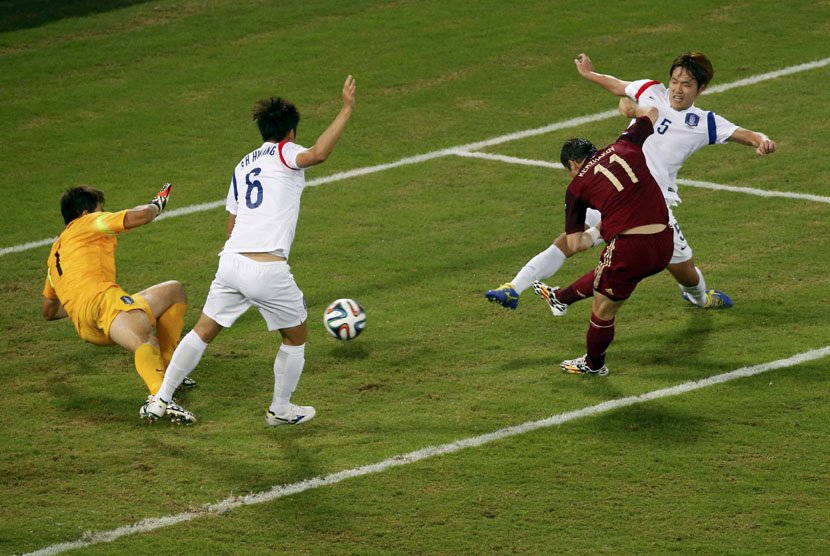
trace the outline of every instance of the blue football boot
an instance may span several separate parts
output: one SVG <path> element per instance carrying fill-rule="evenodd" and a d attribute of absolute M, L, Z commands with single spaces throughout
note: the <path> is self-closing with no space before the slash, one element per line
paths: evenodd
<path fill-rule="evenodd" d="M 519 295 L 511 284 L 502 284 L 499 288 L 487 291 L 485 294 L 486 299 L 492 302 L 498 303 L 504 307 L 513 310 L 517 308 L 519 299 Z"/>
<path fill-rule="evenodd" d="M 695 305 L 697 307 L 704 309 L 716 309 L 732 307 L 733 303 L 730 297 L 718 290 L 706 290 L 706 302 L 702 307 Z M 681 297 L 694 305 L 694 304 L 688 295 L 684 291 Z"/>

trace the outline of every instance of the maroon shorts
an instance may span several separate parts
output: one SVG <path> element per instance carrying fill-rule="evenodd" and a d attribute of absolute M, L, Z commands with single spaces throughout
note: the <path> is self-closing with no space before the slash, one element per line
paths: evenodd
<path fill-rule="evenodd" d="M 659 233 L 646 235 L 640 234 L 616 236 L 604 249 L 595 272 L 594 289 L 614 300 L 623 300 L 628 298 L 641 280 L 665 269 L 671 259 L 674 250 L 673 229 L 669 227 Z"/>

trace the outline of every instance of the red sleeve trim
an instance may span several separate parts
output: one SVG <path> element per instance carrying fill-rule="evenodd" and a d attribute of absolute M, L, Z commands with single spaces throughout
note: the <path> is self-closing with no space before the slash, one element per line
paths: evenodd
<path fill-rule="evenodd" d="M 284 145 L 289 142 L 288 140 L 284 140 L 278 144 L 278 151 L 281 162 L 288 168 L 292 170 L 299 170 L 299 168 L 294 168 L 289 165 L 288 165 L 283 156 L 282 150 Z"/>
<path fill-rule="evenodd" d="M 636 100 L 639 101 L 640 96 L 650 87 L 655 84 L 659 84 L 659 81 L 655 81 L 653 80 L 648 82 L 641 86 L 641 87 L 638 91 L 635 96 Z"/>

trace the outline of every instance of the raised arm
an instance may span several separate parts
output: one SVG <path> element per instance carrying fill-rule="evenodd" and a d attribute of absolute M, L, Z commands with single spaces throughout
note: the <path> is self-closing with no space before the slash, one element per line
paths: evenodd
<path fill-rule="evenodd" d="M 630 118 L 637 118 L 643 116 L 648 116 L 654 126 L 659 114 L 659 113 L 656 107 L 644 107 L 635 103 L 628 97 L 620 98 L 618 109 L 623 116 Z"/>
<path fill-rule="evenodd" d="M 579 74 L 586 79 L 601 86 L 613 94 L 619 96 L 626 96 L 625 89 L 630 82 L 624 81 L 610 75 L 600 74 L 594 72 L 593 64 L 589 57 L 584 53 L 580 53 L 574 61 Z"/>
<path fill-rule="evenodd" d="M 760 156 L 776 152 L 777 148 L 777 144 L 764 134 L 739 127 L 729 138 L 728 141 L 733 141 L 742 144 L 755 147 L 756 153 Z"/>
<path fill-rule="evenodd" d="M 339 139 L 351 115 L 355 105 L 355 81 L 352 75 L 349 75 L 344 84 L 342 93 L 343 97 L 343 107 L 330 125 L 320 136 L 311 148 L 297 155 L 296 162 L 300 168 L 306 168 L 323 162 L 328 158 Z"/>
<path fill-rule="evenodd" d="M 124 218 L 124 228 L 131 229 L 147 224 L 156 218 L 166 206 L 172 185 L 167 182 L 151 201 L 151 202 L 145 205 L 141 205 L 127 211 Z"/>

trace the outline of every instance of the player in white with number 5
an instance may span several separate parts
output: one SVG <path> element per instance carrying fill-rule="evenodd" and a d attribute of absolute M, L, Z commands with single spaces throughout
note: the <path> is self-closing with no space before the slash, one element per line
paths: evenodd
<path fill-rule="evenodd" d="M 707 57 L 700 53 L 684 53 L 675 59 L 670 69 L 670 78 L 668 87 L 657 81 L 646 79 L 630 82 L 624 81 L 612 76 L 595 73 L 589 57 L 581 52 L 575 61 L 576 67 L 581 76 L 618 96 L 627 97 L 645 107 L 656 107 L 659 113 L 654 134 L 647 139 L 643 149 L 649 170 L 659 185 L 669 209 L 670 226 L 674 228 L 674 254 L 667 268 L 680 285 L 683 298 L 697 307 L 712 309 L 732 306 L 732 300 L 722 292 L 707 288 L 701 271 L 695 266 L 691 250 L 670 208 L 680 203 L 676 181 L 677 174 L 685 160 L 704 146 L 732 142 L 753 146 L 759 156 L 775 152 L 777 147 L 766 135 L 739 127 L 712 112 L 707 112 L 694 106 L 694 101 L 706 88 L 715 73 Z M 529 261 L 512 281 L 486 293 L 486 298 L 511 309 L 516 309 L 519 295 L 534 282 L 553 275 L 572 253 L 568 247 L 563 233 L 550 247 Z M 594 226 L 599 215 L 589 210 L 587 226 Z M 533 285 L 537 293 L 545 288 L 545 284 Z M 629 105 L 629 111 L 623 115 L 633 117 L 633 105 Z"/>
<path fill-rule="evenodd" d="M 263 317 L 269 331 L 280 330 L 282 342 L 273 366 L 275 379 L 272 403 L 266 413 L 266 423 L 271 426 L 302 424 L 315 416 L 314 407 L 291 404 L 290 398 L 299 381 L 304 365 L 304 350 L 307 337 L 307 313 L 303 294 L 294 281 L 288 264 L 289 252 L 294 238 L 305 181 L 304 169 L 325 161 L 338 141 L 352 113 L 355 103 L 355 81 L 350 74 L 342 88 L 343 105 L 339 113 L 313 146 L 307 149 L 295 143 L 299 114 L 294 105 L 280 98 L 261 99 L 256 105 L 253 114 L 265 143 L 245 156 L 235 167 L 226 202 L 229 217 L 226 243 L 220 255 L 219 266 L 200 319 L 191 331 L 182 339 L 173 356 L 161 387 L 155 397 L 142 408 L 141 415 L 151 421 L 163 415 L 178 383 L 195 368 L 209 343 L 251 306 L 255 306 Z"/>

